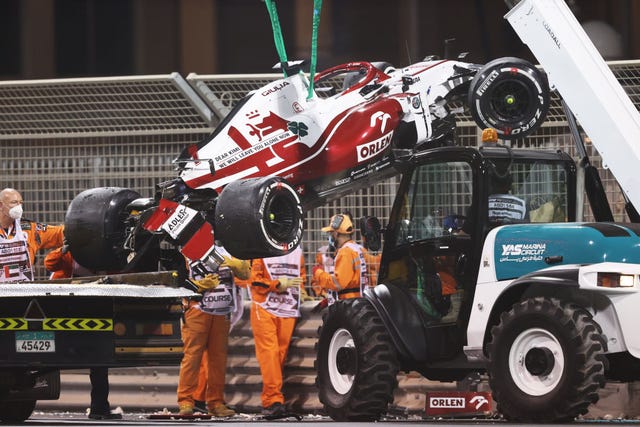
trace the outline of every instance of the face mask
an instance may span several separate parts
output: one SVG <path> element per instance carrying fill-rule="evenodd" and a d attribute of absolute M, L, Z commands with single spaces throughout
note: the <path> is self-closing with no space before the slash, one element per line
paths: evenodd
<path fill-rule="evenodd" d="M 9 209 L 8 213 L 11 218 L 17 220 L 21 219 L 23 212 L 22 205 L 18 205 Z"/>

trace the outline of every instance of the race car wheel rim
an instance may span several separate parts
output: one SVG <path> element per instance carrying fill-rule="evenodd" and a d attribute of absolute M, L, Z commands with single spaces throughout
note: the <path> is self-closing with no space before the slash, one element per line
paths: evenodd
<path fill-rule="evenodd" d="M 270 200 L 266 212 L 266 217 L 265 226 L 269 234 L 273 235 L 276 240 L 284 240 L 288 239 L 297 222 L 298 212 L 296 200 L 285 193 L 276 196 Z"/>
<path fill-rule="evenodd" d="M 356 354 L 355 344 L 352 335 L 348 330 L 342 328 L 335 331 L 329 346 L 328 357 L 328 369 L 330 380 L 337 393 L 344 394 L 348 393 L 352 388 L 354 381 L 354 373 L 357 372 L 355 356 Z"/>
<path fill-rule="evenodd" d="M 531 104 L 529 101 L 533 96 L 524 84 L 516 80 L 510 80 L 501 83 L 495 87 L 490 102 L 493 109 L 499 116 L 501 121 L 517 121 L 522 117 L 526 115 Z"/>
<path fill-rule="evenodd" d="M 520 333 L 514 341 L 509 353 L 508 363 L 511 376 L 516 386 L 528 395 L 541 396 L 550 392 L 560 383 L 564 369 L 564 356 L 562 346 L 556 337 L 547 330 L 537 328 L 526 330 Z"/>

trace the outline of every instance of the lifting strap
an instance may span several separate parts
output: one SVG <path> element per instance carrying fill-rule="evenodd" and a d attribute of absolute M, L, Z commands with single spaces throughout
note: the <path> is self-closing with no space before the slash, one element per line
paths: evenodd
<path fill-rule="evenodd" d="M 286 72 L 287 63 L 288 61 L 285 48 L 281 29 L 275 3 L 270 0 L 264 0 L 270 17 L 274 39 L 275 44 L 281 66 L 283 72 L 285 77 L 287 77 Z"/>
<path fill-rule="evenodd" d="M 312 27 L 311 55 L 310 72 L 310 76 L 309 78 L 310 82 L 307 99 L 311 99 L 314 94 L 314 78 L 316 69 L 317 59 L 317 42 L 320 18 L 320 14 L 322 6 L 322 0 L 314 0 L 313 18 Z"/>
<path fill-rule="evenodd" d="M 270 17 L 274 41 L 283 73 L 286 78 L 288 61 L 281 28 L 275 3 L 275 1 L 269 0 L 264 0 Z M 322 4 L 322 0 L 314 0 L 312 30 L 310 73 L 310 82 L 307 99 L 311 99 L 314 94 L 314 78 L 316 70 L 317 60 L 317 44 L 318 34 Z"/>

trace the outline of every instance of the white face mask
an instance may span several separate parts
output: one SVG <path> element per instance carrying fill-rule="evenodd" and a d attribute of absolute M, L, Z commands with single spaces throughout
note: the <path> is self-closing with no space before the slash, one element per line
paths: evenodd
<path fill-rule="evenodd" d="M 11 218 L 17 220 L 21 219 L 23 212 L 22 205 L 18 205 L 9 209 L 8 213 Z"/>

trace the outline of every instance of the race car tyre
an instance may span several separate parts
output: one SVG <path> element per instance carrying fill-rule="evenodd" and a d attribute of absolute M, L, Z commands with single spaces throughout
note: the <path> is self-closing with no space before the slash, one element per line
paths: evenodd
<path fill-rule="evenodd" d="M 337 302 L 329 306 L 323 318 L 323 324 L 319 330 L 319 339 L 317 344 L 316 379 L 320 401 L 328 415 L 335 421 L 376 421 L 387 411 L 389 403 L 393 401 L 393 393 L 397 385 L 397 376 L 399 365 L 395 348 L 386 329 L 372 304 L 362 297 Z"/>
<path fill-rule="evenodd" d="M 20 401 L 6 401 L 0 402 L 0 422 L 5 423 L 21 423 L 30 417 L 36 405 L 36 400 L 22 400 Z"/>
<path fill-rule="evenodd" d="M 480 128 L 495 128 L 500 139 L 510 139 L 523 138 L 532 133 L 544 122 L 548 111 L 550 98 L 548 83 L 546 75 L 532 64 L 522 59 L 510 57 L 504 57 L 491 61 L 480 69 L 470 84 L 468 98 L 468 103 L 473 118 Z"/>
<path fill-rule="evenodd" d="M 282 179 L 276 176 L 235 181 L 227 184 L 219 196 L 215 210 L 215 239 L 220 241 L 227 251 L 238 258 L 247 259 L 279 256 L 290 252 L 299 245 L 303 231 L 303 210 L 295 190 Z"/>
<path fill-rule="evenodd" d="M 125 208 L 130 202 L 140 197 L 139 193 L 129 189 L 117 187 L 100 187 L 83 191 L 74 198 L 68 207 L 65 218 L 65 237 L 69 245 L 69 249 L 75 261 L 86 268 L 95 271 L 118 271 L 126 265 L 129 252 L 124 249 L 127 214 Z"/>
<path fill-rule="evenodd" d="M 565 304 L 554 298 L 536 297 L 517 303 L 508 311 L 502 314 L 498 325 L 494 326 L 491 331 L 492 340 L 488 345 L 490 386 L 499 411 L 509 421 L 539 423 L 569 421 L 586 412 L 589 405 L 598 401 L 598 390 L 605 385 L 606 349 L 600 327 L 586 310 L 571 304 Z"/>

